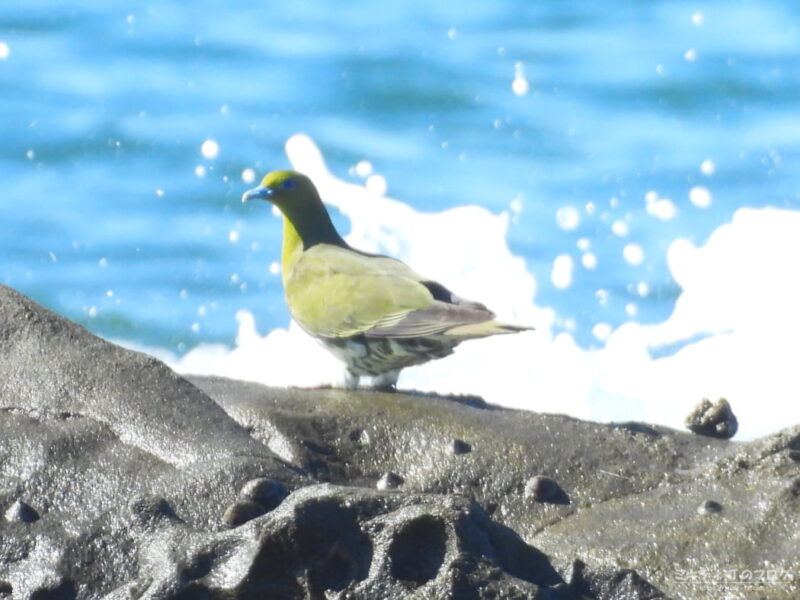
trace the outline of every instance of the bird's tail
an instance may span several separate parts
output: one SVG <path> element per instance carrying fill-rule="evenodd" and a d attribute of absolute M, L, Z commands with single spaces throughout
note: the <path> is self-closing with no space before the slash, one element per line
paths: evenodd
<path fill-rule="evenodd" d="M 477 338 L 500 334 L 518 333 L 524 331 L 533 330 L 533 327 L 513 325 L 490 320 L 481 322 L 456 326 L 446 331 L 445 336 L 465 339 L 472 338 Z"/>

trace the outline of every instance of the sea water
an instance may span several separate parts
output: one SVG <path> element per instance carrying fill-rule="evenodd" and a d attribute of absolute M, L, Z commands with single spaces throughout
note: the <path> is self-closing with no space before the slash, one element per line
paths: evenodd
<path fill-rule="evenodd" d="M 289 321 L 280 284 L 280 219 L 267 205 L 239 203 L 240 194 L 270 170 L 295 166 L 317 181 L 338 228 L 354 246 L 400 258 L 463 296 L 487 303 L 503 320 L 536 326 L 535 332 L 465 343 L 452 357 L 404 371 L 399 385 L 443 392 L 474 393 L 501 404 L 601 420 L 641 419 L 677 427 L 700 398 L 728 397 L 741 421 L 740 437 L 754 437 L 798 422 L 800 387 L 797 378 L 800 292 L 800 4 L 773 1 L 604 3 L 585 0 L 549 4 L 509 1 L 467 7 L 462 3 L 400 4 L 265 3 L 7 3 L 0 7 L 0 280 L 106 338 L 156 354 L 181 371 L 215 373 L 283 385 L 336 382 L 341 367 Z"/>

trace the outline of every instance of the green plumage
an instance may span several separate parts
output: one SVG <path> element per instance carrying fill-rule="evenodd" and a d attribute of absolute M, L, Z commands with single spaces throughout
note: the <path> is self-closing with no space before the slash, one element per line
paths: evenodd
<path fill-rule="evenodd" d="M 282 271 L 286 300 L 293 318 L 311 335 L 318 339 L 346 365 L 348 387 L 356 387 L 360 376 L 372 376 L 379 387 L 393 387 L 401 369 L 450 354 L 455 346 L 463 340 L 531 329 L 495 322 L 493 313 L 481 304 L 461 299 L 441 285 L 420 276 L 403 263 L 390 257 L 367 254 L 352 248 L 337 233 L 315 187 L 308 177 L 296 171 L 274 171 L 263 178 L 261 186 L 244 193 L 242 200 L 263 199 L 274 203 L 284 215 Z"/>

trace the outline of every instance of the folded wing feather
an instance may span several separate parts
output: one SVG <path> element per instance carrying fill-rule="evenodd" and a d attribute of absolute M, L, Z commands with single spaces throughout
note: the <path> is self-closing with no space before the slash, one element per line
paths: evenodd
<path fill-rule="evenodd" d="M 306 330 L 315 335 L 332 338 L 343 338 L 361 334 L 374 338 L 409 338 L 441 335 L 464 339 L 519 331 L 527 328 L 504 325 L 493 320 L 494 314 L 482 304 L 460 298 L 440 284 L 423 278 L 401 262 L 389 257 L 369 255 L 346 248 L 320 244 L 305 251 L 286 280 L 286 295 L 293 316 Z"/>

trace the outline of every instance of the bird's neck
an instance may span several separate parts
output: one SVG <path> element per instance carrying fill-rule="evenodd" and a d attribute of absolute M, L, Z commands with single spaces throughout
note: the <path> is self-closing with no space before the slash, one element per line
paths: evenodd
<path fill-rule="evenodd" d="M 296 228 L 291 219 L 284 216 L 283 221 L 283 239 L 281 265 L 282 274 L 284 285 L 295 264 L 305 250 L 319 243 L 325 243 L 338 246 L 347 247 L 346 243 L 336 231 L 327 214 L 323 213 L 326 219 L 313 228 L 305 228 L 301 235 Z"/>
<path fill-rule="evenodd" d="M 286 280 L 303 251 L 303 243 L 301 238 L 291 221 L 285 217 L 284 218 L 282 253 L 281 259 L 282 263 L 281 267 L 284 286 L 286 286 Z"/>

